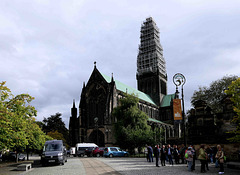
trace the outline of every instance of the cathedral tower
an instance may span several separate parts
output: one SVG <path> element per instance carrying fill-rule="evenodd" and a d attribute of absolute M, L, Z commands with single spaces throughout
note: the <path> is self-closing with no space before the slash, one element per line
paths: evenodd
<path fill-rule="evenodd" d="M 160 106 L 163 96 L 167 94 L 167 77 L 165 61 L 163 55 L 163 50 L 160 41 L 159 34 L 159 30 L 157 26 L 152 17 L 148 17 L 143 23 L 141 27 L 141 33 L 140 40 L 139 51 L 137 59 L 137 85 L 139 90 L 147 94 L 152 98 L 156 105 Z"/>
<path fill-rule="evenodd" d="M 71 109 L 71 115 L 69 123 L 69 134 L 70 146 L 75 146 L 76 144 L 77 142 L 78 144 L 78 130 L 79 126 L 77 114 L 77 108 L 75 106 L 75 99 L 73 102 L 73 107 Z"/>

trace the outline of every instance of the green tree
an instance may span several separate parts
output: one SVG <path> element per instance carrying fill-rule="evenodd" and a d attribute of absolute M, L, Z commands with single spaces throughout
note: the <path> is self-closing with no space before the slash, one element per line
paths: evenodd
<path fill-rule="evenodd" d="M 113 110 L 113 116 L 116 117 L 117 121 L 114 126 L 115 132 L 116 144 L 118 144 L 121 148 L 126 149 L 127 149 L 131 152 L 133 152 L 134 148 L 140 148 L 153 141 L 153 132 L 151 131 L 151 127 L 147 124 L 148 116 L 137 107 L 138 102 L 138 98 L 133 95 L 125 94 L 124 98 L 120 99 L 120 105 Z"/>
<path fill-rule="evenodd" d="M 62 115 L 61 113 L 57 113 L 54 115 L 49 116 L 51 117 L 45 118 L 44 118 L 42 127 L 44 132 L 49 135 L 48 133 L 50 132 L 54 132 L 57 131 L 57 132 L 62 134 L 64 139 L 65 140 L 63 140 L 66 146 L 68 147 L 69 137 L 68 138 L 69 134 L 67 133 L 69 133 L 68 129 L 65 127 L 65 123 L 63 122 L 61 117 Z"/>
<path fill-rule="evenodd" d="M 26 148 L 27 156 L 27 161 L 29 158 L 29 151 L 40 150 L 42 149 L 46 140 L 50 140 L 54 139 L 52 137 L 45 134 L 40 128 L 37 123 L 33 120 L 32 122 L 28 122 L 27 128 L 27 132 L 28 136 L 27 135 L 28 140 L 28 144 L 29 143 Z"/>
<path fill-rule="evenodd" d="M 231 83 L 233 81 L 237 79 L 239 77 L 235 76 L 224 76 L 224 77 L 218 80 L 212 82 L 209 87 L 204 86 L 202 87 L 200 86 L 198 90 L 194 91 L 193 95 L 191 98 L 191 104 L 193 105 L 196 101 L 201 100 L 205 101 L 208 105 L 212 108 L 213 112 L 217 113 L 222 111 L 222 108 L 220 103 L 221 101 L 226 95 L 224 91 L 226 90 Z"/>
<path fill-rule="evenodd" d="M 50 133 L 49 131 L 47 135 L 54 139 L 61 140 L 63 140 L 64 143 L 66 143 L 66 141 L 62 133 L 60 133 L 57 131 L 50 131 Z"/>
<path fill-rule="evenodd" d="M 233 121 L 235 124 L 236 122 L 236 129 L 232 131 L 228 132 L 230 133 L 234 135 L 234 136 L 228 139 L 229 140 L 232 142 L 235 142 L 240 143 L 240 78 L 238 78 L 238 79 L 232 82 L 228 89 L 228 90 L 225 91 L 227 94 L 231 96 L 231 100 L 234 104 L 233 109 L 236 113 L 236 116 L 234 116 Z"/>
<path fill-rule="evenodd" d="M 0 85 L 0 150 L 5 149 L 9 149 L 16 152 L 16 154 L 26 148 L 39 149 L 41 145 L 45 142 L 44 137 L 45 139 L 44 133 L 39 129 L 38 125 L 34 124 L 35 118 L 37 112 L 34 107 L 30 105 L 31 102 L 34 98 L 27 94 L 22 94 L 15 96 L 11 93 L 10 89 L 5 86 L 5 82 L 1 82 Z M 16 160 L 17 162 L 17 155 Z"/>

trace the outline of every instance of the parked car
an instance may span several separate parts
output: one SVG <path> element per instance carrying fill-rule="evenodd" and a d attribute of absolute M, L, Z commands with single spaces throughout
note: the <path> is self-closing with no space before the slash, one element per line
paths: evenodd
<path fill-rule="evenodd" d="M 104 153 L 103 156 L 106 157 L 111 157 L 109 158 L 114 157 L 124 157 L 122 156 L 126 157 L 129 156 L 129 153 L 120 149 L 119 147 L 107 147 L 104 149 Z"/>
<path fill-rule="evenodd" d="M 92 150 L 92 155 L 96 157 L 104 156 L 103 155 L 105 147 L 97 147 Z"/>
<path fill-rule="evenodd" d="M 46 141 L 44 146 L 42 155 L 41 156 L 41 162 L 43 166 L 44 166 L 51 163 L 60 164 L 64 165 L 65 162 L 67 162 L 67 151 L 64 145 L 62 140 L 48 140 L 50 141 Z"/>
<path fill-rule="evenodd" d="M 96 144 L 92 143 L 77 143 L 76 146 L 76 155 L 80 157 L 83 156 L 83 158 L 86 154 L 88 155 L 92 154 L 88 152 L 89 147 L 91 150 L 91 152 L 93 148 L 98 147 Z"/>
<path fill-rule="evenodd" d="M 93 149 L 97 147 L 87 147 L 85 150 L 85 155 L 89 156 L 87 157 L 92 157 L 93 156 L 92 153 Z"/>
<path fill-rule="evenodd" d="M 76 156 L 76 147 L 71 147 L 70 150 L 70 157 L 72 154 L 75 158 Z"/>
<path fill-rule="evenodd" d="M 70 157 L 70 150 L 67 150 L 67 156 Z"/>
<path fill-rule="evenodd" d="M 16 159 L 16 153 L 14 152 L 8 152 L 10 153 L 3 154 L 2 157 L 2 161 L 15 161 Z M 18 161 L 24 161 L 25 159 L 25 155 L 21 153 L 18 153 L 17 157 L 18 155 Z"/>

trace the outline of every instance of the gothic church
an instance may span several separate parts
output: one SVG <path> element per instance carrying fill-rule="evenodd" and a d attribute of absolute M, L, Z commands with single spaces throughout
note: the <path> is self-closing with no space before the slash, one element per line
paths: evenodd
<path fill-rule="evenodd" d="M 113 124 L 117 121 L 111 114 L 114 108 L 119 105 L 119 99 L 124 98 L 124 93 L 135 94 L 139 97 L 139 102 L 138 107 L 149 116 L 148 124 L 154 127 L 162 127 L 165 132 L 165 143 L 169 137 L 170 138 L 179 137 L 179 129 L 174 128 L 172 100 L 175 98 L 175 94 L 167 94 L 167 82 L 166 63 L 163 56 L 163 50 L 160 43 L 159 30 L 154 20 L 150 17 L 143 22 L 141 29 L 139 51 L 137 59 L 137 71 L 136 76 L 138 89 L 134 89 L 115 79 L 114 75 L 109 76 L 105 75 L 97 69 L 96 61 L 94 64 L 94 68 L 88 82 L 83 84 L 83 86 L 80 98 L 79 111 L 79 116 L 77 113 L 77 109 L 74 101 L 71 111 L 71 115 L 69 125 L 69 129 L 71 144 L 71 146 L 75 146 L 76 143 L 81 143 L 86 142 L 91 143 L 95 143 L 99 146 L 111 146 L 115 144 Z"/>

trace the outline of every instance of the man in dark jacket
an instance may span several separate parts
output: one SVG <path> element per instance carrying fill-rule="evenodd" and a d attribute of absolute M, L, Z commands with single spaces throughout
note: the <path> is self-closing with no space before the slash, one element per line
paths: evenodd
<path fill-rule="evenodd" d="M 165 166 L 166 154 L 166 152 L 165 145 L 163 145 L 160 151 L 161 155 L 161 165 L 164 166 Z"/>
<path fill-rule="evenodd" d="M 154 149 L 154 155 L 156 159 L 156 166 L 159 167 L 158 161 L 159 163 L 159 158 L 160 152 L 159 145 L 156 145 Z"/>
<path fill-rule="evenodd" d="M 148 154 L 148 160 L 149 162 L 153 162 L 153 150 L 151 146 L 147 146 Z"/>
<path fill-rule="evenodd" d="M 169 161 L 169 164 L 172 165 L 173 165 L 172 154 L 173 156 L 173 149 L 169 143 L 167 150 L 167 153 Z"/>

